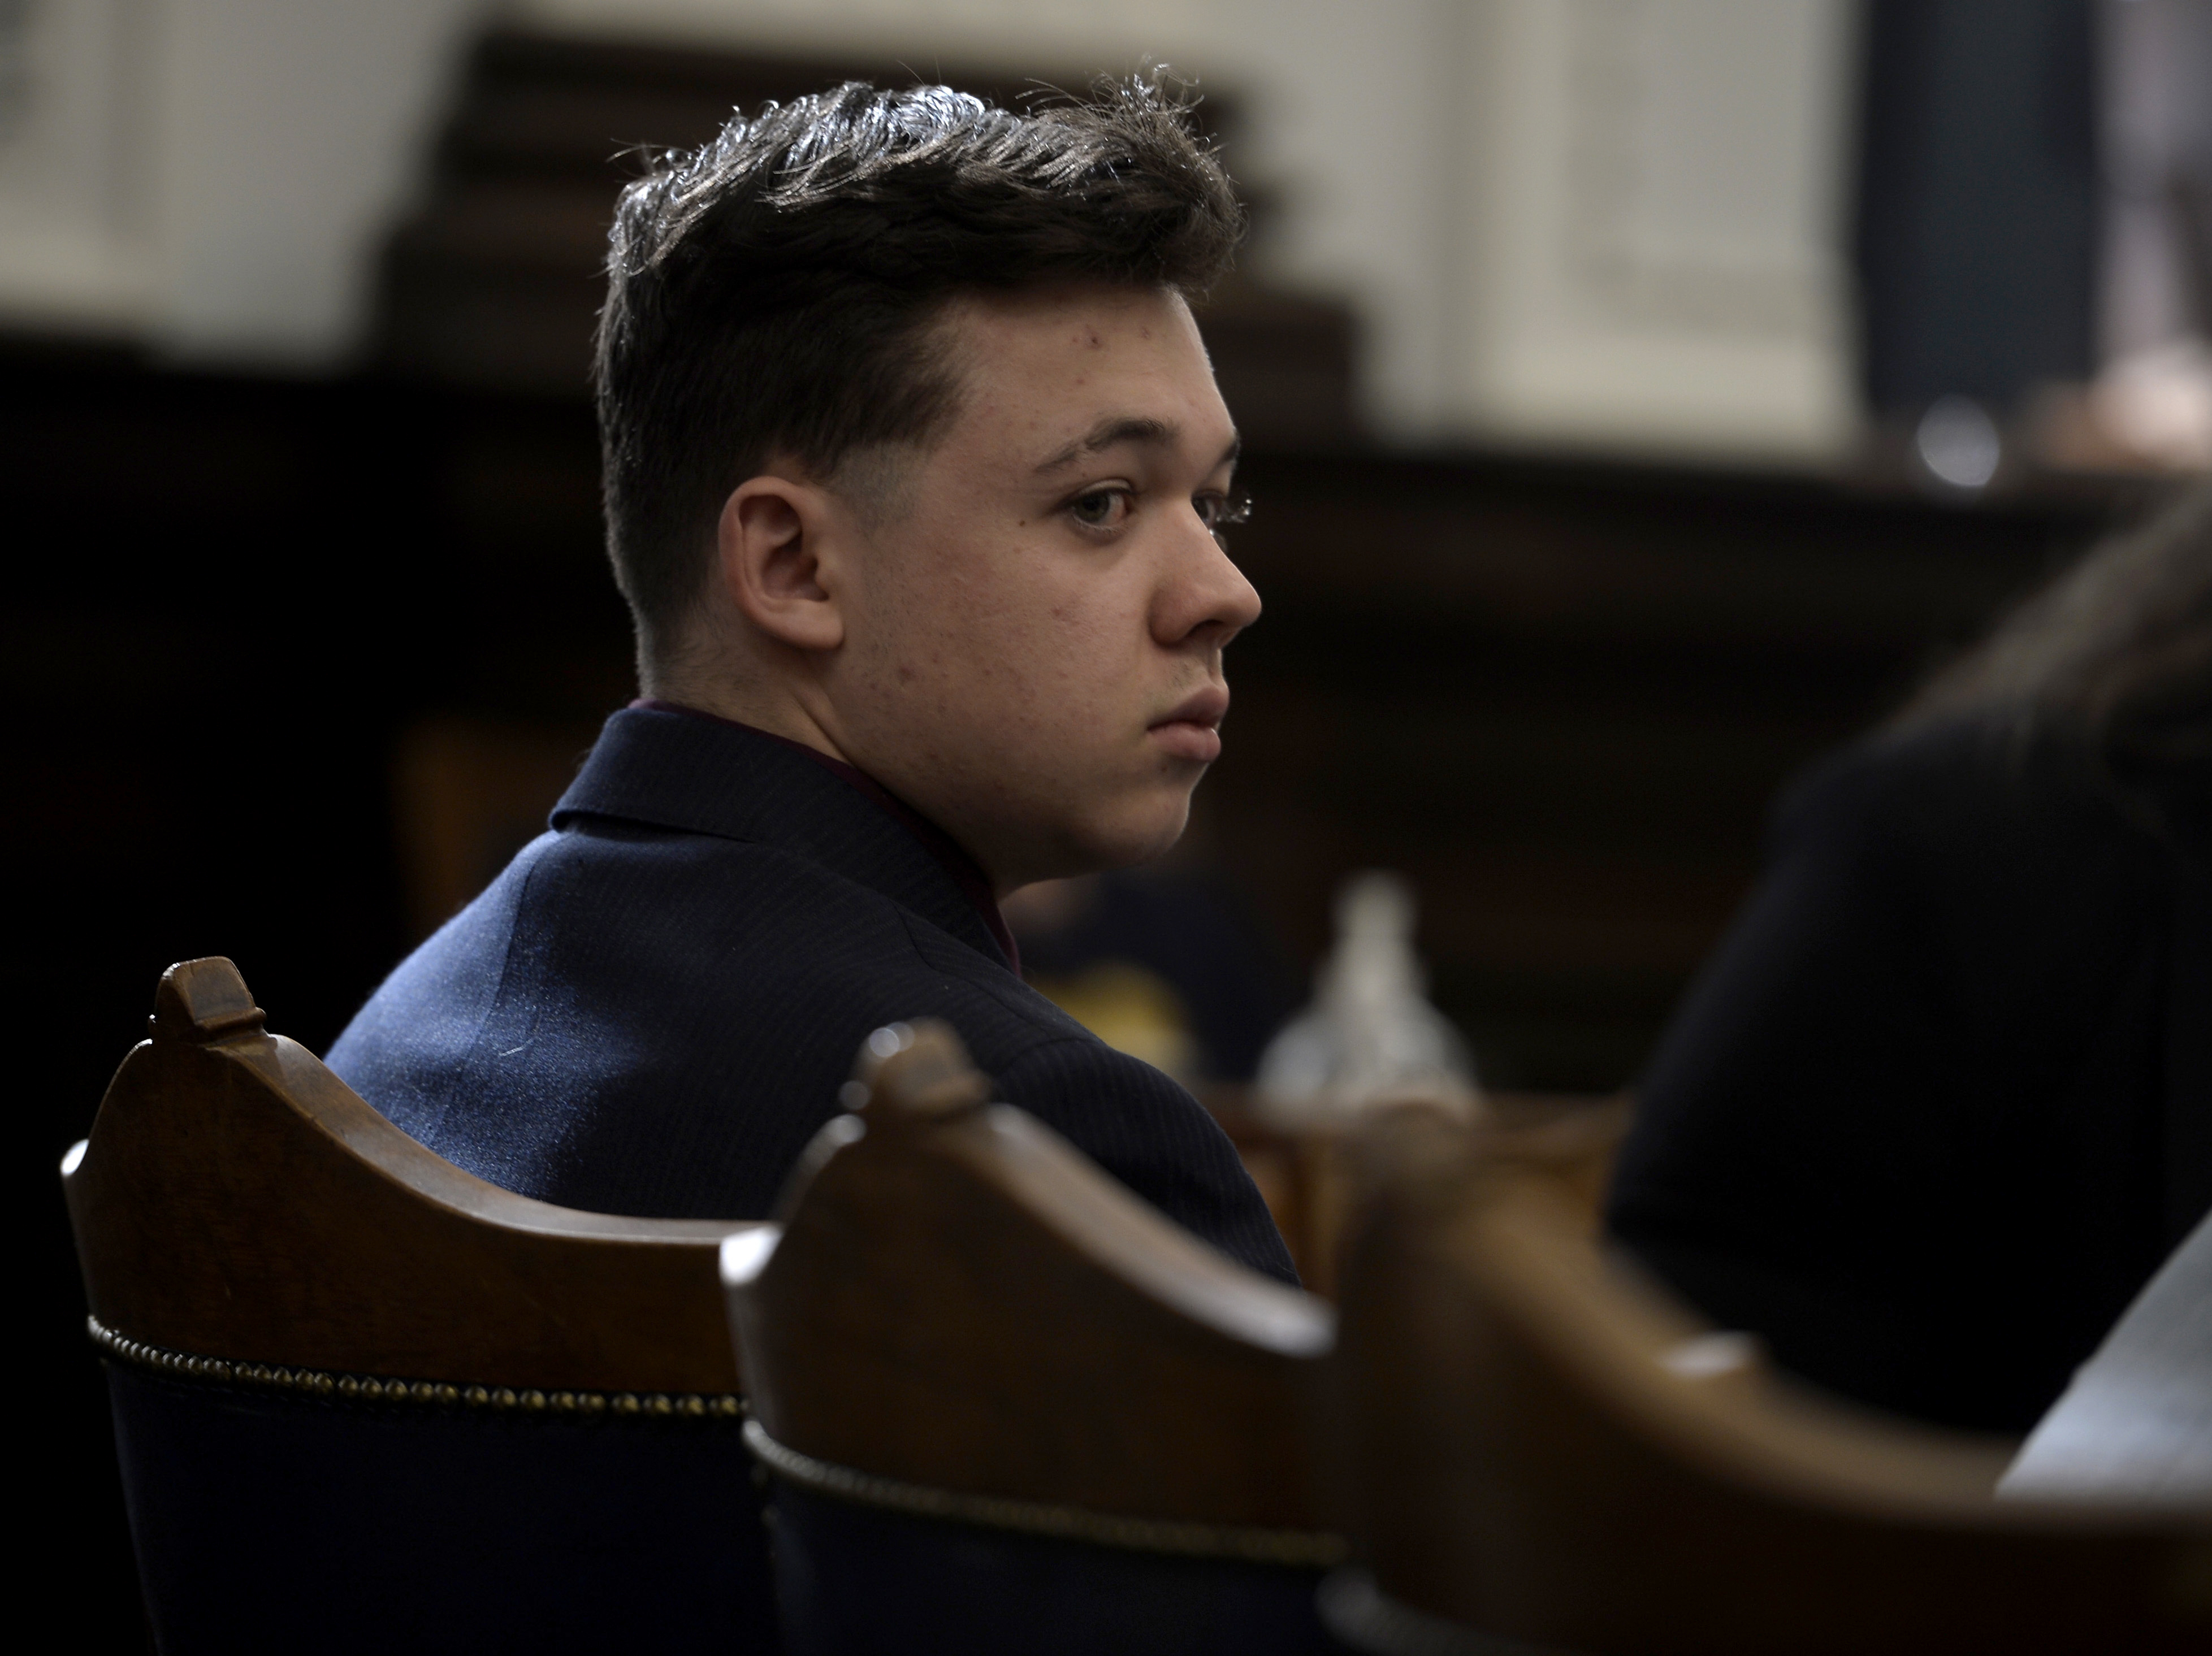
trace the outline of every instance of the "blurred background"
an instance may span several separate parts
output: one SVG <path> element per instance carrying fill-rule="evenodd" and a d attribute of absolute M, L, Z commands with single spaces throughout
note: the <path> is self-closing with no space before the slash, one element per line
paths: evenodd
<path fill-rule="evenodd" d="M 2212 463 L 2212 0 L 0 0 L 0 663 L 20 721 L 3 831 L 19 888 L 7 993 L 27 1024 L 12 1162 L 34 1224 L 32 1369 L 58 1457 L 36 1485 L 45 1574 L 94 1648 L 143 1647 L 100 1389 L 53 1174 L 175 959 L 231 955 L 280 1029 L 321 1050 L 382 974 L 534 834 L 605 714 L 632 695 L 627 619 L 603 565 L 586 366 L 605 225 L 635 145 L 697 142 L 731 111 L 845 80 L 943 80 L 1004 100 L 1164 60 L 1189 80 L 1256 216 L 1249 256 L 1201 318 L 1246 445 L 1255 517 L 1235 543 L 1268 608 L 1232 658 L 1237 713 L 1189 840 L 1167 868 L 1033 901 L 1019 916 L 1041 979 L 1099 1022 L 1190 1027 L 1158 1049 L 1198 1078 L 1241 1079 L 1329 943 L 1331 894 L 1353 869 L 1400 870 L 1417 893 L 1431 989 L 1495 1088 L 1596 1092 L 1624 1087 L 1753 877 L 1772 796 L 1815 755 L 1863 731 L 2042 574 Z"/>

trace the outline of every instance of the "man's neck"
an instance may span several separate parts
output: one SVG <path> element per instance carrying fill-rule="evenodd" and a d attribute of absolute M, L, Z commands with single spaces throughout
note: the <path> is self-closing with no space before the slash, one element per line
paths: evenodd
<path fill-rule="evenodd" d="M 747 693 L 677 675 L 664 678 L 654 675 L 641 685 L 641 698 L 703 713 L 804 746 L 837 761 L 862 770 L 794 698 Z"/>
<path fill-rule="evenodd" d="M 773 680 L 769 686 L 738 682 L 710 674 L 665 670 L 641 675 L 641 701 L 662 703 L 732 722 L 807 749 L 837 765 L 848 767 L 901 802 L 902 808 L 929 820 L 981 871 L 994 900 L 1042 877 L 1058 877 L 1058 873 L 1025 873 L 1012 878 L 1000 874 L 1001 858 L 987 857 L 974 848 L 969 836 L 939 824 L 919 806 L 907 804 L 901 791 L 884 780 L 832 737 L 824 721 L 809 711 L 802 698 Z"/>
<path fill-rule="evenodd" d="M 997 906 L 999 893 L 974 857 L 949 834 L 863 771 L 823 746 L 817 746 L 719 712 L 648 694 L 631 701 L 632 708 L 723 721 L 804 751 L 900 821 L 946 870 L 976 910 L 1017 975 L 1021 970 L 1018 948 Z"/>

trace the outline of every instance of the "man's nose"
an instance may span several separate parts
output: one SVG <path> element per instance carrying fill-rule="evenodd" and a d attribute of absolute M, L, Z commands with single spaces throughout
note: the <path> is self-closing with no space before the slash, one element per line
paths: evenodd
<path fill-rule="evenodd" d="M 1218 648 L 1257 619 L 1263 607 L 1257 591 L 1222 546 L 1213 531 L 1193 512 L 1188 530 L 1178 537 L 1176 561 L 1157 613 L 1163 643 L 1179 643 L 1194 637 Z"/>

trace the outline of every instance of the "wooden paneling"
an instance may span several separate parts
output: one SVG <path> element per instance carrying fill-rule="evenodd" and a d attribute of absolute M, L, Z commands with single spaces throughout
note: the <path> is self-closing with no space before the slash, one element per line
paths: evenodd
<path fill-rule="evenodd" d="M 1754 877 L 1769 804 L 1790 776 L 1887 713 L 1929 667 L 2139 497 L 2102 488 L 2052 486 L 1966 509 L 1845 482 L 1508 458 L 1275 452 L 1260 447 L 1243 467 L 1256 510 L 1233 547 L 1267 604 L 1261 622 L 1232 648 L 1225 755 L 1203 788 L 1203 833 L 1304 959 L 1325 949 L 1334 886 L 1359 866 L 1394 866 L 1416 883 L 1436 998 L 1473 1034 L 1486 1080 L 1503 1086 L 1602 1091 L 1632 1080 L 1662 1021 Z"/>

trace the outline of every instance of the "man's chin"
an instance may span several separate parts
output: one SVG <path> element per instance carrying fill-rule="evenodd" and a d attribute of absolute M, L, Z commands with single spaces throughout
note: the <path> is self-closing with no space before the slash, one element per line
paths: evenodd
<path fill-rule="evenodd" d="M 1186 790 L 1146 810 L 1132 814 L 1110 824 L 1103 824 L 1087 838 L 1091 869 L 1124 868 L 1149 861 L 1169 852 L 1181 838 L 1188 822 L 1189 795 Z"/>
<path fill-rule="evenodd" d="M 1065 809 L 1030 820 L 1027 832 L 1007 831 L 997 840 L 1003 855 L 986 862 L 1003 887 L 1010 876 L 1016 884 L 1080 876 L 1139 864 L 1164 854 L 1180 840 L 1188 820 L 1190 790 L 1179 788 L 1170 791 L 1153 789 L 1137 798 L 1127 797 L 1072 817 Z"/>

